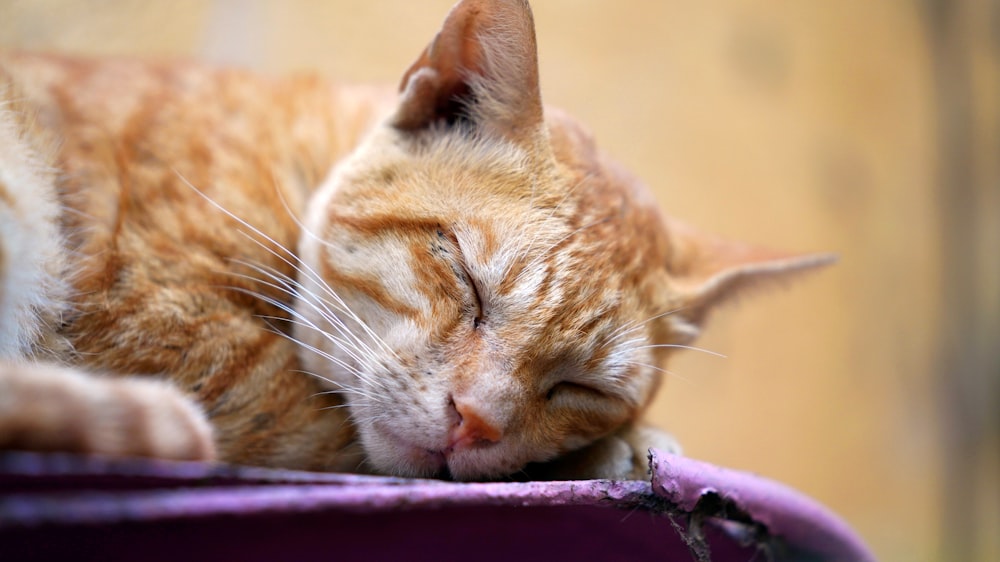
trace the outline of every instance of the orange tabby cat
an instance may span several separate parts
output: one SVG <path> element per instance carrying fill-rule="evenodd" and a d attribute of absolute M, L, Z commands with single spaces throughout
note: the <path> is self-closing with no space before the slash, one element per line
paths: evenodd
<path fill-rule="evenodd" d="M 504 477 L 526 469 L 538 476 L 623 477 L 642 474 L 647 446 L 673 446 L 669 437 L 638 422 L 661 378 L 657 366 L 695 337 L 708 311 L 746 286 L 826 263 L 827 257 L 773 253 L 708 237 L 661 215 L 645 187 L 598 150 L 585 130 L 568 117 L 541 104 L 532 16 L 523 0 L 464 0 L 452 10 L 437 37 L 404 76 L 400 94 L 332 84 L 310 75 L 278 79 L 191 64 L 7 54 L 0 62 L 0 447 L 142 455 L 312 469 L 478 479 Z"/>

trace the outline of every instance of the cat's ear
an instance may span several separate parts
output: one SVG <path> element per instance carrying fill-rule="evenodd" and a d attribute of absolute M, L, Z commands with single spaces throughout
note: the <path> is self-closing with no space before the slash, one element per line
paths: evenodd
<path fill-rule="evenodd" d="M 667 267 L 671 280 L 672 289 L 680 295 L 680 306 L 677 313 L 697 327 L 712 308 L 756 288 L 771 286 L 813 269 L 832 264 L 836 259 L 835 255 L 826 253 L 812 254 L 790 254 L 732 241 L 698 231 L 679 221 L 667 219 L 670 236 L 671 254 Z"/>
<path fill-rule="evenodd" d="M 525 0 L 463 0 L 452 9 L 438 34 L 403 77 L 399 105 L 391 122 L 396 128 L 406 131 L 418 131 L 440 123 L 450 126 L 465 123 L 521 144 L 535 141 L 543 123 L 542 105 L 540 96 L 534 24 L 530 8 Z"/>

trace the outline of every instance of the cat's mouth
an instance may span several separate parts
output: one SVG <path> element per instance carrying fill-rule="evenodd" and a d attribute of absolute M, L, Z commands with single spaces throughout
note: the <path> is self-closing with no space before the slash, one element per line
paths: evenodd
<path fill-rule="evenodd" d="M 441 452 L 436 453 L 431 451 L 432 454 L 439 456 L 442 460 L 437 472 L 432 475 L 431 478 L 448 481 L 455 481 L 447 462 L 447 458 L 445 454 Z"/>
<path fill-rule="evenodd" d="M 446 453 L 442 451 L 424 450 L 425 455 L 429 460 L 428 464 L 432 469 L 432 473 L 431 478 L 446 480 L 453 480 L 452 474 L 448 465 L 448 457 Z"/>
<path fill-rule="evenodd" d="M 422 447 L 384 427 L 377 428 L 385 441 L 391 442 L 392 455 L 397 466 L 401 463 L 406 465 L 408 475 L 446 480 L 464 480 L 476 479 L 476 475 L 469 473 L 468 458 L 463 459 L 463 456 L 472 451 L 472 448 L 450 446 L 440 449 Z"/>
<path fill-rule="evenodd" d="M 401 476 L 433 477 L 437 474 L 448 471 L 448 459 L 445 450 L 423 447 L 414 443 L 411 439 L 401 436 L 383 424 L 375 424 L 372 428 L 377 438 L 378 448 L 384 453 L 374 455 L 377 464 L 384 464 L 395 465 L 398 469 L 389 472 L 399 472 Z M 377 457 L 389 457 L 382 459 L 384 463 L 377 463 Z M 370 456 L 376 451 L 369 451 Z"/>
<path fill-rule="evenodd" d="M 486 451 L 474 448 L 462 449 L 449 449 L 441 451 L 426 450 L 426 454 L 433 460 L 436 469 L 431 477 L 444 480 L 457 481 L 490 481 L 500 478 L 504 478 L 513 471 L 506 463 L 499 463 L 490 455 L 485 458 L 481 455 Z"/>

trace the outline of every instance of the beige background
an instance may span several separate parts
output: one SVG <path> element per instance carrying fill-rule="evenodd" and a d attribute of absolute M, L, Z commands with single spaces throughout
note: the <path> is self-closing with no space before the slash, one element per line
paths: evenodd
<path fill-rule="evenodd" d="M 652 185 L 668 212 L 715 232 L 785 249 L 836 251 L 840 264 L 784 290 L 756 296 L 719 314 L 700 345 L 728 355 L 726 359 L 691 353 L 677 361 L 651 416 L 679 436 L 689 455 L 779 479 L 830 505 L 859 530 L 883 560 L 1000 560 L 1000 462 L 998 458 L 998 338 L 1000 223 L 999 8 L 996 2 L 864 0 L 806 1 L 538 0 L 535 4 L 544 96 L 587 121 L 605 147 Z M 0 45 L 95 54 L 189 55 L 271 71 L 313 67 L 350 81 L 395 81 L 436 30 L 452 0 L 312 1 L 261 2 L 0 0 Z"/>

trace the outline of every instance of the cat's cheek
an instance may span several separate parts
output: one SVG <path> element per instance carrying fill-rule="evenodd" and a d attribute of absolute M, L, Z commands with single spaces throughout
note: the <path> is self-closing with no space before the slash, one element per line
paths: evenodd
<path fill-rule="evenodd" d="M 358 424 L 359 436 L 369 464 L 375 472 L 387 475 L 406 477 L 432 477 L 441 473 L 445 466 L 445 459 L 441 453 L 437 453 L 411 445 L 391 435 L 377 430 L 370 424 Z"/>

